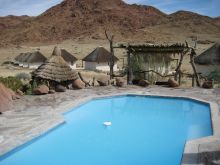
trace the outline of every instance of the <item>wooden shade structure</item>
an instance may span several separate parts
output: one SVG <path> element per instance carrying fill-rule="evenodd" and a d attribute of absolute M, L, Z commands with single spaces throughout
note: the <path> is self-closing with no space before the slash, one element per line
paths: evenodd
<path fill-rule="evenodd" d="M 122 48 L 127 50 L 128 71 L 127 75 L 128 80 L 128 84 L 132 84 L 133 74 L 142 73 L 149 73 L 150 71 L 153 73 L 157 73 L 157 72 L 154 67 L 154 69 L 148 69 L 146 70 L 140 67 L 140 65 L 138 69 L 137 68 L 133 68 L 134 66 L 133 64 L 136 59 L 140 61 L 140 57 L 141 58 L 148 62 L 148 64 L 153 65 L 152 63 L 156 62 L 161 63 L 159 62 L 164 62 L 166 66 L 168 66 L 170 61 L 172 60 L 171 55 L 183 55 L 187 47 L 183 44 L 175 43 L 177 44 L 167 45 L 169 44 L 163 45 L 155 45 L 151 44 L 139 45 L 125 45 L 121 44 L 118 46 L 113 47 L 116 48 Z M 157 74 L 160 76 L 163 74 L 159 73 Z"/>

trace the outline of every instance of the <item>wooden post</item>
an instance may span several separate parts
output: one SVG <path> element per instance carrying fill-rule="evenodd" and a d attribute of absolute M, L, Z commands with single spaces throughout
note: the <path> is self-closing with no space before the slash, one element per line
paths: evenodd
<path fill-rule="evenodd" d="M 113 79 L 114 71 L 114 62 L 115 64 L 114 59 L 114 52 L 113 43 L 114 35 L 110 35 L 112 36 L 110 38 L 109 35 L 108 35 L 106 30 L 105 29 L 105 34 L 108 41 L 109 41 L 110 47 L 111 56 L 109 64 L 110 64 L 110 79 Z"/>
<path fill-rule="evenodd" d="M 181 71 L 180 72 L 182 64 L 184 55 L 185 53 L 182 52 L 180 58 L 179 63 L 176 69 L 175 70 L 176 72 L 174 78 L 177 82 L 178 76 L 179 75 Z"/>
<path fill-rule="evenodd" d="M 131 54 L 129 50 L 128 49 L 127 54 L 128 67 L 127 72 L 127 82 L 128 84 L 132 84 L 132 73 L 131 64 L 131 60 L 130 62 L 131 58 L 130 60 L 131 56 L 130 58 Z"/>
<path fill-rule="evenodd" d="M 92 87 L 93 86 L 95 86 L 95 77 L 93 77 Z"/>
<path fill-rule="evenodd" d="M 194 61 L 194 57 L 196 54 L 194 49 L 192 47 L 190 55 L 190 62 L 192 66 L 196 81 L 198 87 L 199 86 L 200 87 L 201 86 L 198 74 L 197 73 Z"/>
<path fill-rule="evenodd" d="M 192 78 L 192 87 L 195 87 L 195 77 L 193 73 Z"/>
<path fill-rule="evenodd" d="M 84 66 L 83 60 L 82 59 L 82 69 Z"/>
<path fill-rule="evenodd" d="M 80 79 L 84 82 L 86 87 L 91 86 L 89 81 L 88 83 L 82 76 L 80 72 L 78 74 Z"/>
<path fill-rule="evenodd" d="M 178 81 L 179 85 L 181 85 L 181 81 L 182 75 L 180 70 L 179 75 Z"/>

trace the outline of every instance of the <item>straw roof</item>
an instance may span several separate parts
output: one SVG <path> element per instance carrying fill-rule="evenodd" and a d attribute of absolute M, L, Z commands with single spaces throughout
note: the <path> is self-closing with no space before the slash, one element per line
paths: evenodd
<path fill-rule="evenodd" d="M 198 56 L 194 59 L 195 61 L 195 63 L 203 65 L 220 65 L 220 43 L 217 43 L 215 44 L 204 52 Z"/>
<path fill-rule="evenodd" d="M 72 80 L 76 80 L 78 78 L 78 74 L 74 70 L 73 71 L 64 59 L 63 59 L 61 55 L 61 51 L 59 48 L 55 47 L 52 55 L 48 60 L 32 73 L 34 77 L 43 79 L 57 81 L 55 82 L 60 82 Z"/>
<path fill-rule="evenodd" d="M 87 56 L 83 59 L 83 61 L 94 62 L 99 62 L 97 63 L 104 62 L 109 62 L 111 57 L 111 53 L 104 48 L 102 47 L 98 47 Z M 118 61 L 119 60 L 115 55 L 114 57 L 114 61 Z"/>
<path fill-rule="evenodd" d="M 23 53 L 19 54 L 16 58 L 15 56 L 15 61 L 22 62 L 30 63 L 34 63 L 45 62 L 47 59 L 41 52 L 37 51 L 33 52 L 31 52 Z"/>
<path fill-rule="evenodd" d="M 77 58 L 70 53 L 64 49 L 61 49 L 61 55 L 66 62 L 72 62 L 72 63 L 77 61 Z"/>

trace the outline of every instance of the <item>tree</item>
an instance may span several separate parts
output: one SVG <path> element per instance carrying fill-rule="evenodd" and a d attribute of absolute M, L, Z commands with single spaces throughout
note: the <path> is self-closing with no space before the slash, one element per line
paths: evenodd
<path fill-rule="evenodd" d="M 110 49 L 111 55 L 109 63 L 110 69 L 110 79 L 113 79 L 114 71 L 114 63 L 115 65 L 114 56 L 114 52 L 113 43 L 114 35 L 107 34 L 107 32 L 105 29 L 105 35 L 107 39 L 108 40 L 110 45 Z"/>

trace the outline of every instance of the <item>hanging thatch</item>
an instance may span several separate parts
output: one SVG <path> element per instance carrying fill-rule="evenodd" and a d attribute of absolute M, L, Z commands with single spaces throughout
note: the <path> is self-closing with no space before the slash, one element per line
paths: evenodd
<path fill-rule="evenodd" d="M 214 44 L 211 48 L 208 49 L 204 52 L 195 58 L 194 60 L 196 64 L 207 65 L 220 65 L 220 43 L 218 43 Z"/>
<path fill-rule="evenodd" d="M 109 62 L 111 58 L 111 53 L 104 48 L 103 47 L 99 47 L 97 48 L 82 60 L 84 61 L 91 62 L 95 62 L 99 63 L 104 62 Z M 114 56 L 114 60 L 115 62 L 119 60 L 116 56 Z"/>
<path fill-rule="evenodd" d="M 58 82 L 68 81 L 75 80 L 78 78 L 78 74 L 73 70 L 72 70 L 66 62 L 61 56 L 61 51 L 59 48 L 55 47 L 52 55 L 49 59 L 36 70 L 32 73 L 34 77 L 43 79 L 50 80 Z"/>
<path fill-rule="evenodd" d="M 46 61 L 47 59 L 41 52 L 37 51 L 33 52 L 23 53 L 19 54 L 16 58 L 15 56 L 15 60 L 16 62 L 25 63 L 30 63 L 28 64 L 35 63 L 39 63 L 43 62 L 42 63 Z"/>
<path fill-rule="evenodd" d="M 183 44 L 175 43 L 177 44 L 167 45 L 169 44 L 159 45 L 152 44 L 138 45 L 130 45 L 130 44 L 128 45 L 120 44 L 117 46 L 114 47 L 117 48 L 122 48 L 126 49 L 131 53 L 147 53 L 145 52 L 150 53 L 166 53 L 164 54 L 168 53 L 177 54 L 182 53 L 187 46 L 186 46 Z"/>

